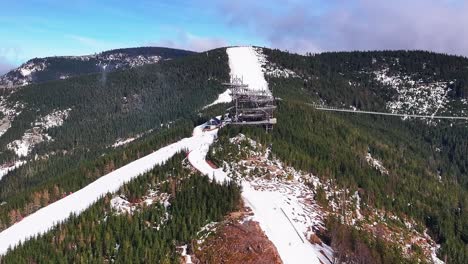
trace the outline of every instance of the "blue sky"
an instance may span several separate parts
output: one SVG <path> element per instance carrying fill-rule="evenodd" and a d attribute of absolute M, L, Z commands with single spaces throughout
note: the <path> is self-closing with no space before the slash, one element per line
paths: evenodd
<path fill-rule="evenodd" d="M 52 0 L 2 1 L 0 9 L 4 10 L 0 18 L 1 54 L 11 62 L 17 64 L 31 58 L 56 55 L 72 55 L 87 54 L 115 48 L 180 42 L 181 47 L 186 46 L 191 39 L 204 39 L 209 47 L 209 41 L 229 44 L 242 43 L 265 44 L 254 36 L 249 36 L 238 30 L 233 29 L 221 22 L 220 18 L 214 7 L 206 8 L 194 1 L 99 1 L 58 1 Z"/>
<path fill-rule="evenodd" d="M 62 55 L 84 55 L 115 48 L 142 46 L 167 46 L 199 51 L 227 45 L 249 44 L 279 48 L 301 53 L 343 50 L 408 49 L 421 49 L 468 56 L 468 0 L 327 0 L 194 0 L 190 1 L 184 0 L 135 0 L 131 1 L 115 0 L 76 0 L 72 1 L 46 0 L 0 0 L 0 73 L 35 57 Z"/>

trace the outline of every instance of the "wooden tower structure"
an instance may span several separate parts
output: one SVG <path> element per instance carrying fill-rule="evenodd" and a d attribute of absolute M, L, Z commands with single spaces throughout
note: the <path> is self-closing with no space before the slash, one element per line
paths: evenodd
<path fill-rule="evenodd" d="M 274 111 L 276 108 L 275 100 L 271 92 L 267 90 L 260 90 L 250 89 L 248 85 L 243 83 L 242 78 L 236 77 L 232 77 L 230 83 L 223 83 L 231 92 L 231 95 L 234 103 L 233 107 L 227 109 L 228 114 L 231 119 L 231 124 L 236 125 L 263 125 L 267 131 L 270 131 L 276 123 L 276 118 L 274 118 Z"/>

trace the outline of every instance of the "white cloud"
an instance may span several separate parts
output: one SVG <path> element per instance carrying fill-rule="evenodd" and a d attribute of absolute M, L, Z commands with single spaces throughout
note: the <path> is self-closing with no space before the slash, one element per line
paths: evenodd
<path fill-rule="evenodd" d="M 68 38 L 76 41 L 83 45 L 91 47 L 98 47 L 102 45 L 104 43 L 92 38 L 78 35 L 68 34 L 66 35 L 64 35 Z"/>
<path fill-rule="evenodd" d="M 81 51 L 86 53 L 87 54 L 94 52 L 99 52 L 112 49 L 119 48 L 124 48 L 128 46 L 125 44 L 114 42 L 98 39 L 86 36 L 79 35 L 73 34 L 67 34 L 63 37 L 74 41 L 81 46 L 80 49 Z M 66 55 L 70 55 L 71 54 L 64 54 Z M 71 55 L 76 55 L 77 54 L 73 54 Z"/>
<path fill-rule="evenodd" d="M 348 50 L 421 49 L 468 56 L 468 1 L 414 0 L 355 0 L 351 1 L 335 0 L 286 0 L 269 0 L 267 5 L 262 1 L 239 0 L 235 1 L 224 0 L 219 7 L 219 12 L 223 15 L 225 23 L 234 28 L 240 28 L 268 41 L 272 47 L 301 52 Z"/>
<path fill-rule="evenodd" d="M 161 46 L 174 48 L 188 50 L 197 51 L 201 52 L 202 51 L 210 50 L 215 48 L 224 47 L 229 45 L 225 39 L 213 37 L 205 37 L 194 35 L 190 33 L 181 30 L 178 35 L 175 39 L 164 39 L 157 41 L 148 43 L 153 46 Z"/>
<path fill-rule="evenodd" d="M 7 61 L 5 57 L 0 56 L 0 76 L 15 68 L 15 66 Z"/>
<path fill-rule="evenodd" d="M 15 68 L 15 64 L 11 62 L 12 60 L 10 59 L 16 59 L 18 58 L 21 51 L 21 49 L 20 48 L 15 46 L 16 47 L 0 47 L 0 76 Z"/>

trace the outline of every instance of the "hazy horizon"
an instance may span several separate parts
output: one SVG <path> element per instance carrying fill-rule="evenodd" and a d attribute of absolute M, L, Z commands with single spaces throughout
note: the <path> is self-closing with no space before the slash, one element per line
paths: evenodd
<path fill-rule="evenodd" d="M 106 0 L 96 3 L 90 0 L 80 0 L 73 3 L 54 0 L 32 0 L 28 1 L 6 1 L 0 5 L 5 12 L 0 18 L 2 39 L 0 43 L 0 75 L 34 57 L 87 55 L 111 49 L 147 46 L 159 46 L 201 51 L 223 46 L 240 45 L 253 45 L 270 47 L 300 53 L 313 52 L 365 50 L 425 50 L 455 55 L 468 56 L 468 15 L 468 4 L 466 0 L 414 0 L 410 2 L 399 0 L 389 2 L 380 0 L 329 1 L 317 0 L 228 1 L 224 0 L 190 1 L 183 0 L 154 2 L 148 0 L 131 2 Z"/>

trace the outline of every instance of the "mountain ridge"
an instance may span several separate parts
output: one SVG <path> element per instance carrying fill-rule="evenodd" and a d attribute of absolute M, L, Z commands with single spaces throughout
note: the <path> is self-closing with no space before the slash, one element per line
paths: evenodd
<path fill-rule="evenodd" d="M 134 48 L 124 48 L 105 51 L 96 54 L 76 56 L 55 56 L 31 59 L 17 68 L 6 73 L 0 77 L 0 88 L 11 88 L 28 85 L 28 84 L 37 83 L 54 80 L 65 79 L 75 76 L 100 72 L 105 73 L 117 70 L 131 68 L 148 64 L 153 64 L 165 60 L 173 59 L 194 54 L 197 52 L 185 50 L 162 47 L 136 47 Z"/>

